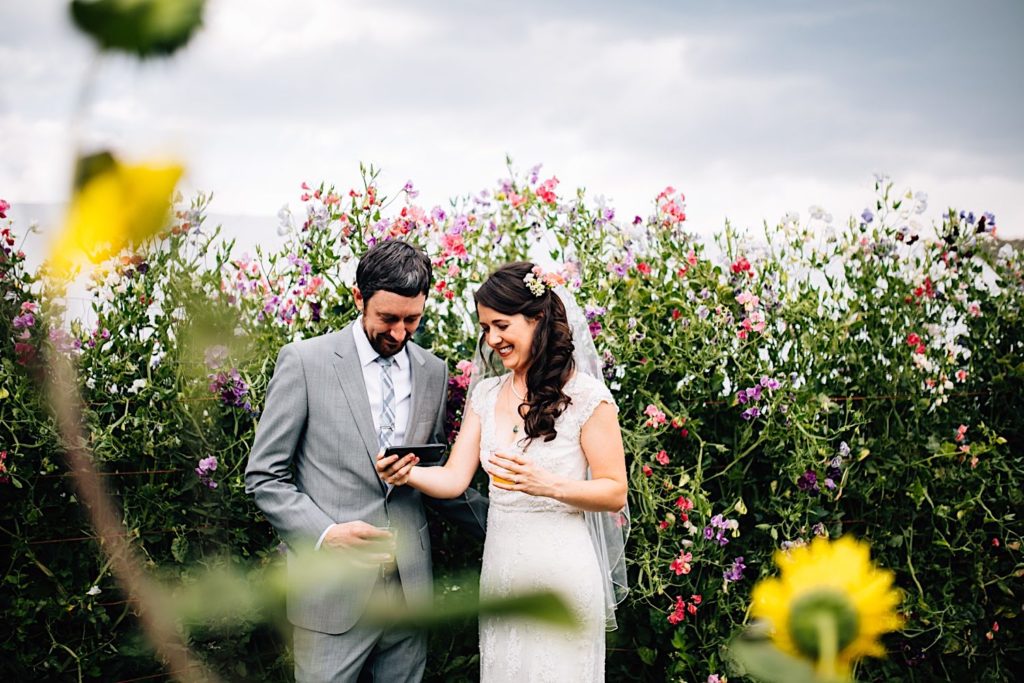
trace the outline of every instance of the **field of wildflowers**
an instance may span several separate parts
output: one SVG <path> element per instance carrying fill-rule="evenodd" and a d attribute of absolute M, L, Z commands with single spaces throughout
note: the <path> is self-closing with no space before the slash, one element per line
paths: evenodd
<path fill-rule="evenodd" d="M 71 488 L 60 455 L 64 446 L 36 383 L 49 353 L 69 356 L 78 368 L 91 447 L 125 517 L 124 534 L 157 574 L 186 583 L 203 567 L 229 565 L 256 577 L 280 560 L 278 541 L 243 490 L 242 474 L 278 348 L 292 340 L 339 329 L 357 316 L 349 294 L 358 254 L 378 240 L 405 239 L 423 246 L 434 260 L 435 284 L 418 341 L 450 362 L 449 433 L 457 432 L 476 336 L 470 292 L 498 264 L 527 257 L 553 262 L 585 310 L 620 410 L 631 480 L 631 593 L 609 642 L 609 680 L 740 681 L 724 645 L 750 618 L 752 583 L 771 573 L 774 551 L 804 546 L 817 537 L 853 536 L 866 540 L 902 592 L 903 630 L 882 640 L 890 655 L 855 668 L 860 681 L 1011 680 L 1024 663 L 1021 630 L 1022 391 L 1024 387 L 1024 259 L 1008 245 L 997 249 L 995 216 L 950 210 L 939 226 L 921 224 L 926 198 L 878 177 L 867 209 L 850 221 L 838 221 L 816 206 L 805 216 L 789 215 L 757 237 L 726 228 L 709 244 L 688 231 L 684 194 L 670 187 L 658 193 L 648 216 L 627 216 L 566 186 L 538 166 L 442 207 L 421 207 L 411 182 L 388 198 L 371 167 L 361 187 L 341 191 L 328 184 L 301 184 L 300 212 L 280 212 L 283 246 L 241 255 L 205 222 L 207 196 L 180 204 L 160 240 L 114 254 L 90 278 L 95 322 L 46 326 L 64 310 L 54 272 L 27 272 L 6 202 L 0 201 L 0 331 L 0 528 L 8 560 L 0 593 L 7 625 L 0 668 L 16 678 L 120 680 L 159 673 Z M 182 627 L 190 645 L 228 680 L 289 680 L 290 668 L 281 632 L 256 614 Z M 475 680 L 475 625 L 456 622 L 432 634 L 430 680 Z M 481 549 L 440 523 L 434 530 L 440 599 L 463 589 Z"/>

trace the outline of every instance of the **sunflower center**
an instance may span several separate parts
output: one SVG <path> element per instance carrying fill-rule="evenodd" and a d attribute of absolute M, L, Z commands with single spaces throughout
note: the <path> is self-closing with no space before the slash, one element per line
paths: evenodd
<path fill-rule="evenodd" d="M 841 652 L 856 639 L 859 629 L 859 618 L 856 609 L 845 594 L 834 590 L 816 590 L 797 598 L 792 605 L 788 622 L 789 632 L 795 646 L 804 655 L 817 659 L 820 654 L 819 624 L 823 618 L 834 620 L 837 638 L 837 652 Z"/>

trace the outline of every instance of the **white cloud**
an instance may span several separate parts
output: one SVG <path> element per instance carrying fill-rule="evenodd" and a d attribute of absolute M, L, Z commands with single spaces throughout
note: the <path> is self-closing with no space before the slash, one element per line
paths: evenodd
<path fill-rule="evenodd" d="M 348 45 L 358 45 L 380 49 L 393 45 L 426 39 L 437 27 L 427 14 L 416 9 L 385 2 L 361 3 L 354 0 L 312 0 L 304 3 L 284 2 L 277 0 L 224 0 L 210 3 L 206 17 L 204 34 L 197 40 L 196 51 L 213 57 L 231 60 L 239 66 L 250 69 L 278 59 L 292 59 L 297 71 L 316 70 L 318 56 L 327 50 Z"/>
<path fill-rule="evenodd" d="M 188 161 L 190 186 L 215 191 L 214 211 L 273 216 L 284 201 L 295 203 L 301 180 L 356 184 L 359 160 L 385 168 L 385 184 L 397 189 L 411 177 L 429 203 L 478 190 L 502 174 L 506 152 L 524 169 L 540 161 L 568 187 L 579 185 L 613 198 L 620 213 L 646 213 L 652 197 L 668 183 L 687 191 L 692 225 L 702 231 L 720 228 L 725 215 L 746 226 L 822 203 L 840 220 L 870 201 L 871 173 L 877 169 L 930 194 L 932 201 L 997 212 L 1004 234 L 1024 234 L 1024 133 L 1008 113 L 1019 110 L 1021 95 L 1005 75 L 988 71 L 974 48 L 946 40 L 938 53 L 935 34 L 961 25 L 992 30 L 991 59 L 1009 63 L 1023 52 L 1018 42 L 997 40 L 1016 8 L 984 19 L 950 4 L 889 7 L 887 3 L 781 11 L 748 4 L 717 6 L 597 3 L 584 6 L 492 6 L 310 0 L 290 2 L 224 0 L 210 2 L 204 30 L 181 56 L 140 66 L 121 58 L 104 63 L 84 137 L 89 143 L 116 145 L 130 156 L 178 154 Z M 17 201 L 61 198 L 70 164 L 67 124 L 88 51 L 48 2 L 48 10 L 11 18 L 18 41 L 0 49 L 0 75 L 6 86 L 0 106 L 0 133 L 7 142 L 6 162 L 0 167 L 0 196 Z"/>

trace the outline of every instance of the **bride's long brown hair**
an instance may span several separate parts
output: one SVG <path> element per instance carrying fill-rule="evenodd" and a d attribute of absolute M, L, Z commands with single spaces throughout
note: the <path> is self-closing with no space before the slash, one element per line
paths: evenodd
<path fill-rule="evenodd" d="M 530 349 L 530 362 L 527 372 L 527 400 L 519 404 L 518 411 L 524 422 L 524 431 L 529 439 L 540 438 L 551 442 L 556 436 L 555 422 L 572 401 L 562 390 L 574 371 L 573 341 L 564 306 L 560 298 L 546 286 L 541 296 L 536 296 L 526 284 L 524 278 L 533 271 L 535 264 L 528 262 L 516 262 L 504 265 L 494 272 L 474 294 L 475 304 L 486 306 L 505 315 L 523 314 L 528 319 L 537 321 Z M 478 342 L 481 355 L 486 347 L 485 338 L 482 334 Z"/>

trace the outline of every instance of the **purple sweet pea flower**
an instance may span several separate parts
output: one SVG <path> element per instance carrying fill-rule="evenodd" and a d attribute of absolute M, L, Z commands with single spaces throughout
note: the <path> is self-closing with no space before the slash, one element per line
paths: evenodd
<path fill-rule="evenodd" d="M 218 484 L 212 480 L 212 473 L 217 469 L 218 463 L 216 456 L 210 456 L 200 460 L 197 468 L 194 470 L 202 483 L 212 490 L 217 488 Z"/>
<path fill-rule="evenodd" d="M 34 326 L 35 322 L 35 317 L 30 313 L 25 313 L 12 319 L 14 329 L 26 329 Z"/>
<path fill-rule="evenodd" d="M 726 582 L 734 582 L 742 580 L 744 578 L 743 571 L 746 567 L 743 556 L 737 556 L 730 567 L 722 573 Z"/>
<path fill-rule="evenodd" d="M 530 169 L 529 176 L 529 183 L 534 186 L 538 181 L 539 177 L 539 173 L 542 167 L 542 164 L 537 164 Z"/>
<path fill-rule="evenodd" d="M 820 491 L 817 481 L 817 475 L 815 471 L 809 469 L 801 475 L 797 482 L 798 487 L 801 491 L 808 492 L 814 492 L 816 493 Z"/>
<path fill-rule="evenodd" d="M 248 393 L 248 386 L 235 367 L 227 371 L 222 371 L 208 375 L 210 381 L 209 390 L 213 393 L 218 395 L 222 403 L 229 407 L 241 408 L 247 412 L 255 414 L 247 397 Z"/>

